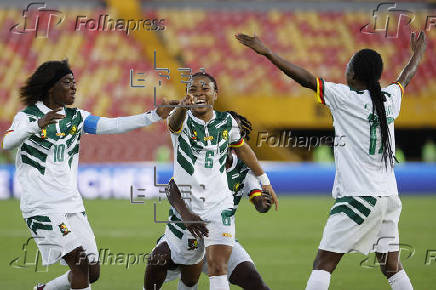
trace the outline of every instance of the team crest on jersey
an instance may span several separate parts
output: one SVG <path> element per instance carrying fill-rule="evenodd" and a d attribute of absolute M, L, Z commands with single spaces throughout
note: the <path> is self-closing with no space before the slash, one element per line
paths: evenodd
<path fill-rule="evenodd" d="M 70 131 L 69 134 L 73 135 L 77 133 L 77 128 L 74 124 L 74 127 L 73 125 Z"/>
<path fill-rule="evenodd" d="M 196 239 L 188 239 L 188 250 L 194 250 L 198 248 L 198 240 Z"/>
<path fill-rule="evenodd" d="M 227 129 L 223 131 L 222 134 L 223 139 L 226 140 L 228 139 L 228 130 Z"/>
<path fill-rule="evenodd" d="M 193 133 L 191 137 L 194 141 L 195 140 L 197 139 L 197 131 L 193 130 Z"/>
<path fill-rule="evenodd" d="M 63 235 L 64 236 L 65 236 L 69 233 L 71 232 L 64 223 L 60 223 L 62 224 L 58 225 L 60 230 Z"/>
<path fill-rule="evenodd" d="M 44 139 L 47 137 L 47 131 L 45 128 L 41 130 L 41 138 Z"/>

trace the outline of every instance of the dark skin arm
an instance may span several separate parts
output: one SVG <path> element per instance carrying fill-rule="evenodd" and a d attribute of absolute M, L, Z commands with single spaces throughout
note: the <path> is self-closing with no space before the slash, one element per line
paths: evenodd
<path fill-rule="evenodd" d="M 166 190 L 166 194 L 169 202 L 180 215 L 187 229 L 191 232 L 193 236 L 197 238 L 201 238 L 204 236 L 208 236 L 208 230 L 205 225 L 204 221 L 197 215 L 193 213 L 187 208 L 186 204 L 182 198 L 181 193 L 174 180 L 175 179 L 171 179 Z"/>
<path fill-rule="evenodd" d="M 185 107 L 177 107 L 174 112 L 169 118 L 169 124 L 168 122 L 169 127 L 172 132 L 177 132 L 181 129 L 184 119 L 185 121 L 187 110 L 189 110 Z M 194 104 L 193 103 L 193 96 L 189 94 L 180 102 L 180 106 L 185 106 Z"/>
<path fill-rule="evenodd" d="M 296 65 L 282 58 L 278 55 L 272 52 L 258 37 L 254 36 L 253 37 L 240 33 L 235 35 L 236 39 L 242 44 L 250 48 L 258 54 L 263 55 L 288 76 L 305 88 L 309 88 L 316 92 L 317 88 L 316 78 L 313 74 L 303 68 Z"/>
<path fill-rule="evenodd" d="M 247 167 L 251 169 L 255 175 L 255 176 L 259 176 L 263 174 L 264 172 L 259 163 L 255 154 L 248 144 L 243 144 L 242 146 L 234 148 L 234 150 L 239 159 L 244 162 L 247 166 Z M 277 211 L 278 207 L 278 199 L 271 185 L 262 185 L 262 189 L 270 193 L 272 197 L 273 203 L 275 204 L 275 208 Z"/>
<path fill-rule="evenodd" d="M 414 76 L 419 65 L 425 52 L 426 46 L 426 35 L 422 30 L 417 38 L 414 32 L 411 35 L 411 48 L 413 53 L 408 63 L 400 74 L 397 81 L 401 83 L 405 88 Z"/>

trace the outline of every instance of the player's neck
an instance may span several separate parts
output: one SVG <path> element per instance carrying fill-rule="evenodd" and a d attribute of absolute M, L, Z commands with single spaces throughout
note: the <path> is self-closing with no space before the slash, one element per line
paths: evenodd
<path fill-rule="evenodd" d="M 54 102 L 54 100 L 50 98 L 47 98 L 43 100 L 43 104 L 50 109 L 53 110 L 60 108 L 64 107 L 63 106 Z"/>
<path fill-rule="evenodd" d="M 213 117 L 213 114 L 214 110 L 212 109 L 207 111 L 202 114 L 193 113 L 194 116 L 199 119 L 205 122 L 206 123 L 210 121 Z"/>

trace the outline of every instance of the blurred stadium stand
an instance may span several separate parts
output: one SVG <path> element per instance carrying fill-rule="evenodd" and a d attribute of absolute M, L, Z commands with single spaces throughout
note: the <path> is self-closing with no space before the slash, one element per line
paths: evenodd
<path fill-rule="evenodd" d="M 410 27 L 401 23 L 398 38 L 386 38 L 383 33 L 360 33 L 361 26 L 371 22 L 371 14 L 376 1 L 332 3 L 296 2 L 238 1 L 233 5 L 228 1 L 218 2 L 189 1 L 185 2 L 165 1 L 142 1 L 142 9 L 138 1 L 128 0 L 120 2 L 112 0 L 104 8 L 99 1 L 92 1 L 82 6 L 83 1 L 69 1 L 67 6 L 53 6 L 64 14 L 66 20 L 51 29 L 48 38 L 36 37 L 32 34 L 10 34 L 10 26 L 23 22 L 22 11 L 27 3 L 19 1 L 12 7 L 0 7 L 0 75 L 0 131 L 6 130 L 16 112 L 22 107 L 19 102 L 18 89 L 37 66 L 46 60 L 68 58 L 78 81 L 78 97 L 74 105 L 101 116 L 121 116 L 140 113 L 153 107 L 153 87 L 157 88 L 158 98 L 181 98 L 183 94 L 182 78 L 176 68 L 191 67 L 193 72 L 203 68 L 216 77 L 220 91 L 218 108 L 224 110 L 233 109 L 248 117 L 258 130 L 276 131 L 294 129 L 313 134 L 332 134 L 330 116 L 327 110 L 317 105 L 310 91 L 302 88 L 279 72 L 267 61 L 244 48 L 234 38 L 234 33 L 241 32 L 258 35 L 277 53 L 296 62 L 329 81 L 343 82 L 345 66 L 352 54 L 361 48 L 372 47 L 381 53 L 385 64 L 382 85 L 394 81 L 410 55 L 409 40 L 410 31 L 424 29 L 427 15 L 436 15 L 431 4 L 417 3 L 414 20 Z M 86 136 L 82 139 L 81 162 L 116 162 L 166 160 L 172 155 L 166 153 L 171 147 L 165 123 L 161 122 L 150 127 L 117 136 Z M 436 81 L 436 25 L 429 33 L 426 56 L 414 79 L 407 88 L 402 113 L 395 125 L 401 130 L 397 137 L 401 144 L 408 134 L 424 127 L 428 129 L 427 135 L 418 134 L 421 141 L 415 146 L 421 146 L 427 141 L 426 137 L 435 140 L 436 118 Z M 135 32 L 128 36 L 124 32 L 74 31 L 76 17 L 80 15 L 95 19 L 104 14 L 123 19 L 150 18 L 165 19 L 165 30 L 157 32 Z M 311 153 L 283 148 L 254 148 L 260 158 L 266 160 L 312 160 Z M 145 88 L 130 88 L 130 68 L 136 73 L 145 73 Z M 170 68 L 171 80 L 163 80 L 153 68 L 153 52 L 156 48 L 158 66 Z M 256 130 L 250 143 L 255 147 Z M 409 3 L 406 9 L 411 9 L 415 3 Z"/>

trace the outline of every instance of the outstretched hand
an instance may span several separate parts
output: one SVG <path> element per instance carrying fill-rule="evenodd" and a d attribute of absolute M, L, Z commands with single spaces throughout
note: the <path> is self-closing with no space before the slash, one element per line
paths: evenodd
<path fill-rule="evenodd" d="M 424 32 L 425 31 L 421 31 L 417 37 L 415 32 L 412 32 L 411 35 L 411 48 L 414 53 L 417 53 L 425 50 L 427 41 L 426 40 L 426 36 Z"/>
<path fill-rule="evenodd" d="M 163 99 L 161 103 L 158 107 L 156 111 L 156 112 L 162 119 L 166 119 L 171 111 L 174 109 L 174 105 L 178 105 L 180 101 L 176 100 L 170 100 L 169 102 L 165 99 Z"/>
<path fill-rule="evenodd" d="M 250 48 L 256 52 L 257 53 L 263 55 L 271 54 L 271 50 L 267 47 L 264 44 L 258 37 L 254 36 L 249 36 L 245 34 L 241 33 L 235 34 L 235 38 L 242 44 Z"/>

